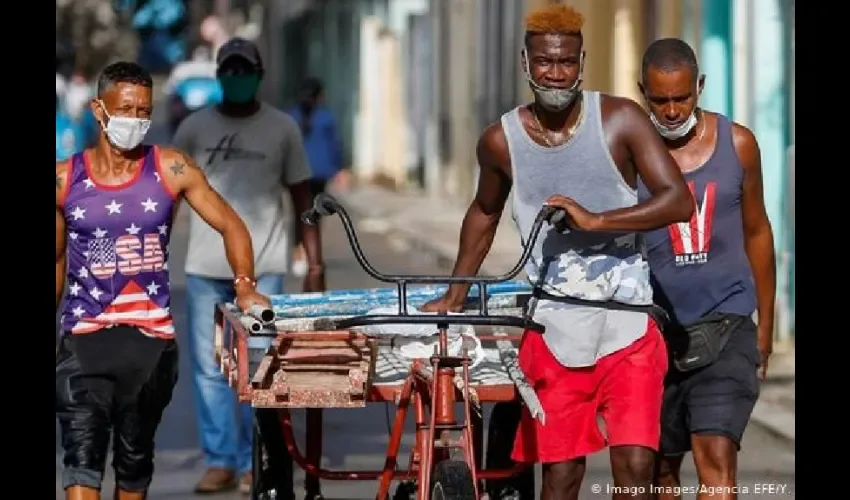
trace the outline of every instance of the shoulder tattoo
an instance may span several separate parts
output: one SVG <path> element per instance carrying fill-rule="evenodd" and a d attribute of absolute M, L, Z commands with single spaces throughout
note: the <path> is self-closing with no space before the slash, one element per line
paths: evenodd
<path fill-rule="evenodd" d="M 170 167 L 171 172 L 175 175 L 182 175 L 186 166 L 185 164 L 178 161 L 175 161 Z"/>

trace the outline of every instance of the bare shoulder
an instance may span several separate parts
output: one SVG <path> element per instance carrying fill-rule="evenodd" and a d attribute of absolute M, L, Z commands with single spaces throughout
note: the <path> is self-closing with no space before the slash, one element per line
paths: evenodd
<path fill-rule="evenodd" d="M 173 175 L 179 175 L 187 173 L 185 169 L 194 169 L 199 170 L 193 159 L 185 152 L 179 148 L 171 147 L 159 147 L 159 159 L 162 170 Z"/>
<path fill-rule="evenodd" d="M 752 131 L 747 127 L 736 122 L 731 122 L 731 132 L 734 148 L 742 165 L 745 169 L 756 168 L 760 165 L 760 151 L 757 139 Z"/>
<path fill-rule="evenodd" d="M 56 190 L 64 189 L 66 186 L 67 179 L 70 172 L 70 160 L 63 160 L 65 161 L 56 162 Z"/>
<path fill-rule="evenodd" d="M 732 137 L 736 150 L 740 151 L 741 148 L 758 148 L 758 142 L 753 132 L 748 127 L 730 120 Z"/>
<path fill-rule="evenodd" d="M 64 202 L 64 198 L 67 191 L 68 184 L 70 181 L 71 164 L 70 160 L 63 160 L 65 161 L 56 162 L 56 176 L 55 180 L 56 184 L 56 201 L 57 207 L 61 207 Z"/>
<path fill-rule="evenodd" d="M 636 120 L 640 122 L 648 121 L 647 113 L 639 104 L 630 98 L 608 94 L 600 93 L 600 106 L 603 118 L 607 121 L 612 119 L 616 121 L 625 120 L 632 121 Z"/>
<path fill-rule="evenodd" d="M 180 193 L 195 179 L 199 177 L 204 177 L 204 174 L 191 157 L 179 148 L 171 147 L 159 147 L 159 172 L 167 186 L 173 193 Z"/>
<path fill-rule="evenodd" d="M 500 119 L 488 125 L 482 133 L 478 141 L 477 148 L 477 152 L 479 163 L 482 167 L 487 166 L 509 167 L 510 158 L 508 141 Z"/>

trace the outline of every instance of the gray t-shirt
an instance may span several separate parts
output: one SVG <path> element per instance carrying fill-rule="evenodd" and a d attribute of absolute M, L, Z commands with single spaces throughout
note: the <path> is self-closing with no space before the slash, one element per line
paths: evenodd
<path fill-rule="evenodd" d="M 211 186 L 229 203 L 245 222 L 252 237 L 256 275 L 285 273 L 288 265 L 287 225 L 284 220 L 284 190 L 286 186 L 307 180 L 312 176 L 298 125 L 291 117 L 267 104 L 263 104 L 260 110 L 250 117 L 237 119 L 222 115 L 213 107 L 204 108 L 187 117 L 175 133 L 174 145 L 189 154 L 205 173 Z M 222 237 L 193 211 L 190 216 L 189 248 L 185 269 L 187 273 L 210 278 L 227 279 L 234 277 L 226 258 Z"/>

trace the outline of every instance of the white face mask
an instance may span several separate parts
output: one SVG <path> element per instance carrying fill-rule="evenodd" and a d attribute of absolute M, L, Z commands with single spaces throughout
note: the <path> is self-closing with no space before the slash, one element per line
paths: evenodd
<path fill-rule="evenodd" d="M 688 134 L 697 124 L 697 118 L 694 110 L 685 122 L 678 126 L 671 129 L 660 123 L 653 113 L 649 112 L 650 119 L 661 136 L 668 140 L 676 140 L 681 138 Z"/>
<path fill-rule="evenodd" d="M 524 72 L 526 78 L 532 88 L 532 90 L 541 106 L 550 111 L 556 112 L 561 111 L 569 106 L 575 99 L 580 92 L 579 88 L 582 82 L 581 78 L 583 70 L 584 51 L 580 57 L 580 66 L 579 77 L 571 88 L 563 89 L 557 89 L 545 87 L 538 84 L 532 79 L 530 72 L 530 64 L 526 49 L 523 49 L 522 54 L 525 63 Z"/>
<path fill-rule="evenodd" d="M 141 144 L 151 125 L 151 120 L 118 116 L 112 117 L 106 112 L 105 107 L 101 102 L 102 109 L 108 120 L 104 129 L 110 143 L 117 148 L 124 151 L 132 150 Z"/>

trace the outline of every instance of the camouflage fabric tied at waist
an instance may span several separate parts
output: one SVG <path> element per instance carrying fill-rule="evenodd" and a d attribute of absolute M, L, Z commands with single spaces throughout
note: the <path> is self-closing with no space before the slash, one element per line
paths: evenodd
<path fill-rule="evenodd" d="M 541 289 L 555 299 L 569 298 L 592 302 L 605 302 L 609 301 L 636 306 L 652 306 L 652 289 L 650 283 L 648 265 L 640 253 L 635 253 L 634 248 L 627 254 L 620 249 L 621 256 L 611 253 L 584 255 L 572 250 L 554 257 L 545 257 L 541 259 L 532 259 L 527 267 L 527 274 L 532 285 Z"/>

